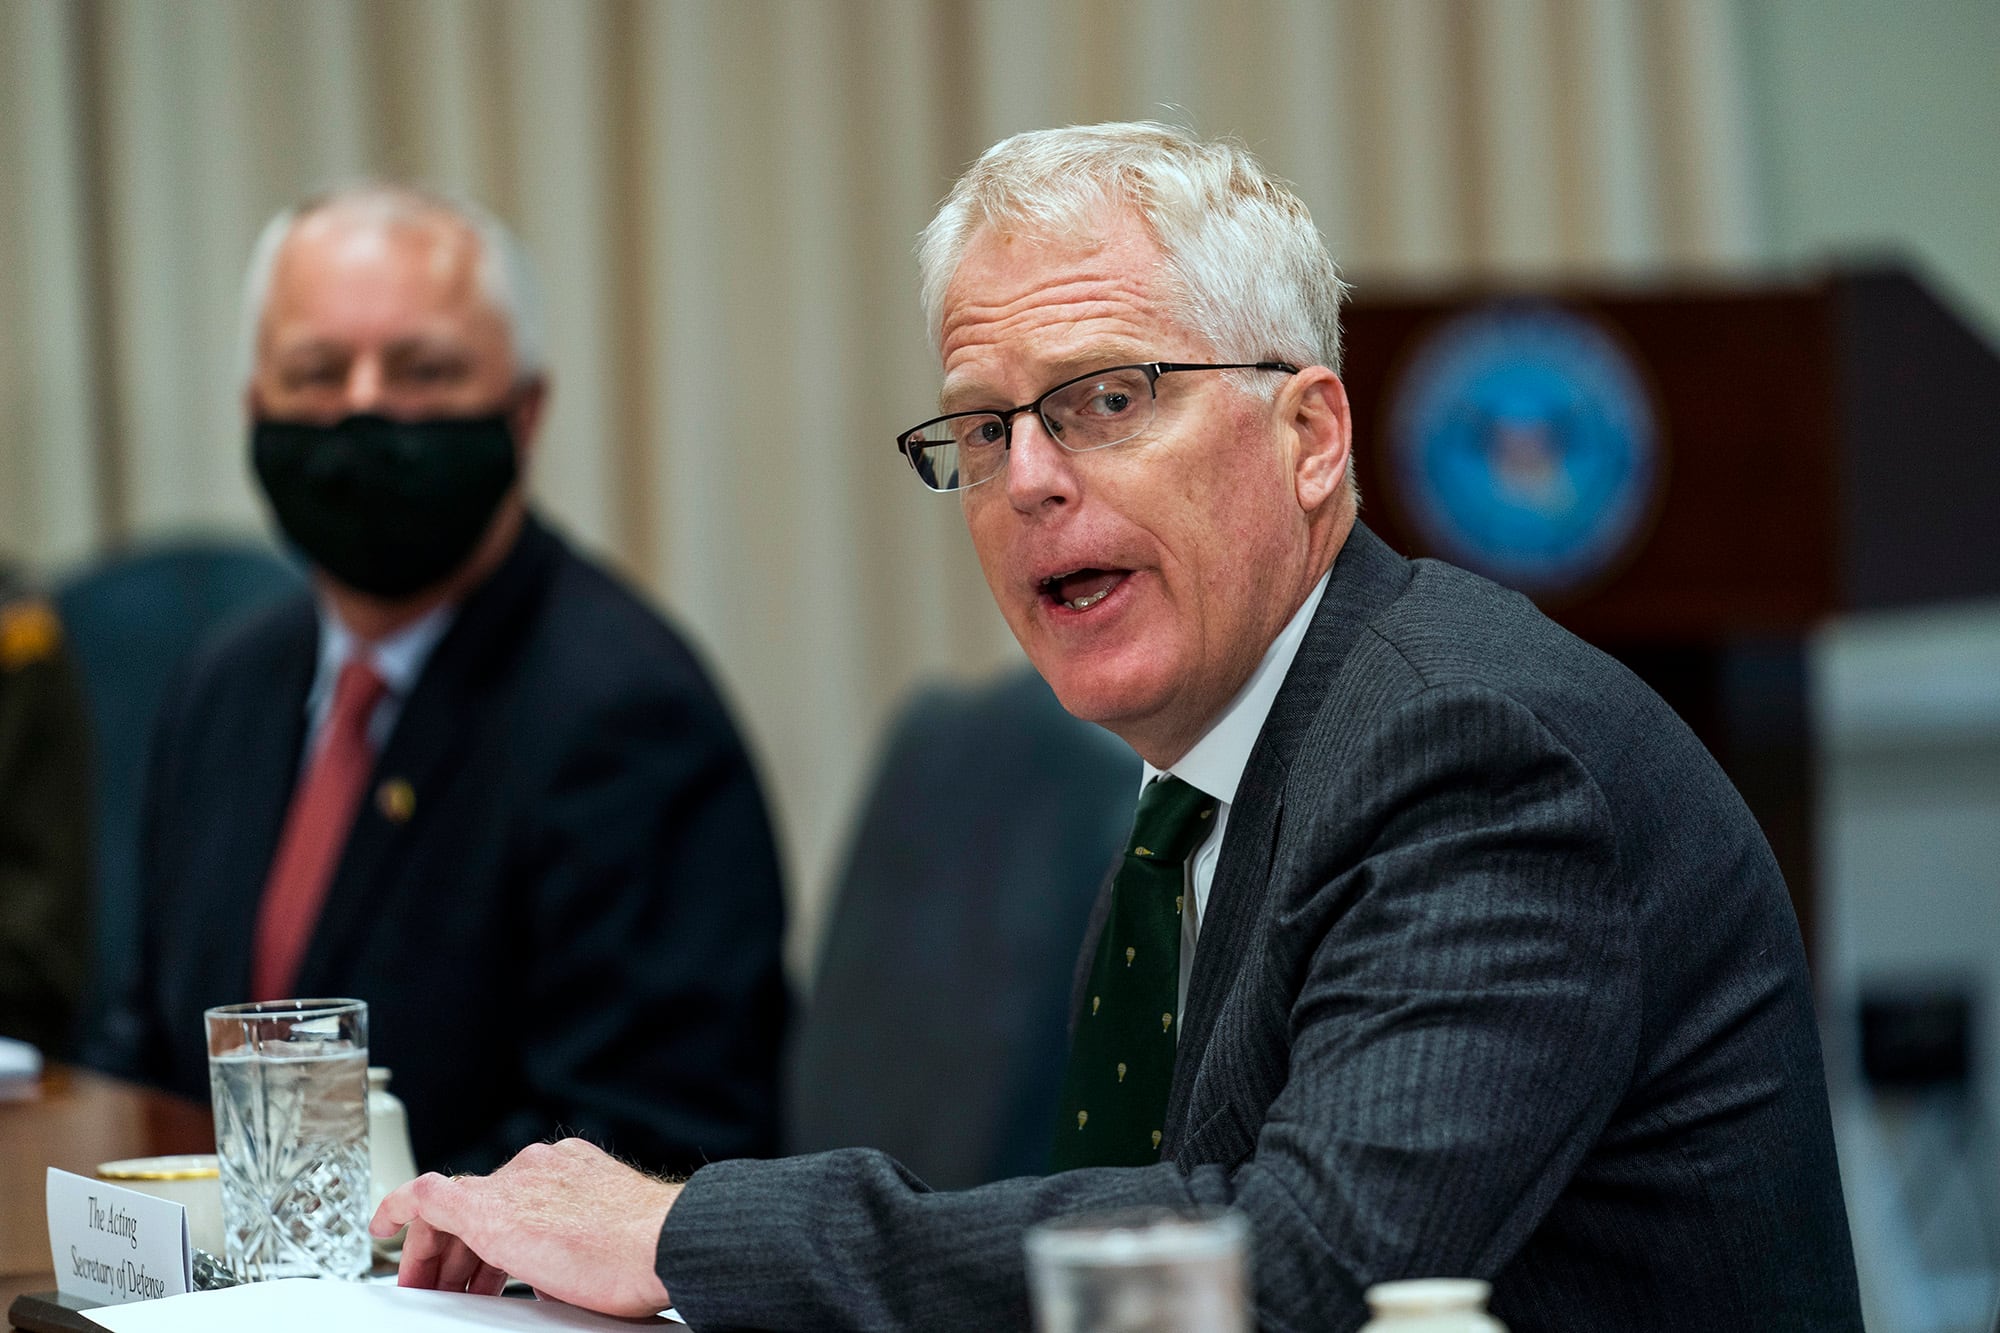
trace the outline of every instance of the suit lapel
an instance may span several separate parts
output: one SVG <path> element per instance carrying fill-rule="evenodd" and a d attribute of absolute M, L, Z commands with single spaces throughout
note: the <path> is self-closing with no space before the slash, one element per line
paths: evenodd
<path fill-rule="evenodd" d="M 1166 1116 L 1165 1151 L 1170 1157 L 1188 1127 L 1189 1095 L 1243 951 L 1252 945 L 1274 860 L 1292 761 L 1363 627 L 1399 594 L 1409 575 L 1409 564 L 1358 521 L 1336 559 L 1325 592 L 1254 747 L 1230 812 L 1222 850 L 1201 923 Z"/>
<path fill-rule="evenodd" d="M 307 727 L 306 700 L 317 665 L 319 626 L 310 596 L 300 598 L 295 607 L 288 607 L 278 632 L 274 670 L 245 683 L 253 690 L 262 689 L 262 697 L 231 714 L 236 730 L 228 744 L 231 772 L 214 797 L 230 803 L 225 819 L 237 834 L 224 841 L 214 920 L 254 923 L 298 778 Z M 252 930 L 201 930 L 194 938 L 204 941 L 214 977 L 229 982 L 219 990 L 233 1000 L 250 994 Z"/>
<path fill-rule="evenodd" d="M 344 962 L 393 895 L 399 863 L 436 804 L 435 797 L 462 763 L 467 747 L 488 718 L 495 679 L 509 667 L 553 576 L 561 545 L 531 516 L 506 561 L 463 604 L 457 617 L 425 665 L 370 776 L 318 924 L 301 963 L 298 986 L 301 993 L 319 993 L 321 977 L 337 986 L 347 970 Z"/>

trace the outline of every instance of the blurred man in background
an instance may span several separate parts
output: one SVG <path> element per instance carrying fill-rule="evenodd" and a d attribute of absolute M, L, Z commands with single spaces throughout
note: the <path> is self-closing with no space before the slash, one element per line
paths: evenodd
<path fill-rule="evenodd" d="M 1126 739 L 1151 769 L 1129 848 L 1086 941 L 1052 1174 L 941 1193 L 868 1150 L 708 1166 L 682 1184 L 645 1179 L 580 1143 L 534 1146 L 490 1178 L 422 1177 L 382 1202 L 378 1233 L 410 1221 L 403 1281 L 491 1292 L 507 1272 L 562 1298 L 633 1314 L 672 1299 L 693 1327 L 979 1330 L 1028 1324 L 1023 1233 L 1053 1216 L 1137 1207 L 1233 1206 L 1248 1217 L 1258 1328 L 1355 1328 L 1370 1283 L 1440 1273 L 1490 1279 L 1495 1314 L 1517 1329 L 1859 1329 L 1856 1287 L 1803 947 L 1775 861 L 1745 806 L 1692 733 L 1634 675 L 1549 622 L 1527 600 L 1443 563 L 1402 558 L 1359 522 L 1337 323 L 1343 287 L 1301 201 L 1240 149 L 1156 125 L 1111 125 L 1021 135 L 995 146 L 963 176 L 923 238 L 924 303 L 945 370 L 940 413 L 897 440 L 924 483 L 959 502 L 996 604 L 1065 707 Z"/>
<path fill-rule="evenodd" d="M 10 568 L 0 564 L 0 1035 L 25 1040 L 51 1055 L 64 1054 L 86 976 L 91 905 L 88 892 L 89 736 L 82 698 L 55 609 Z"/>
<path fill-rule="evenodd" d="M 311 564 L 314 588 L 199 653 L 164 705 L 155 736 L 143 833 L 144 956 L 95 1048 L 100 1063 L 195 1096 L 207 1095 L 202 1010 L 217 1003 L 296 996 L 354 996 L 370 1003 L 371 1063 L 392 1067 L 422 1166 L 478 1170 L 559 1131 L 583 1134 L 631 1160 L 669 1170 L 774 1148 L 777 1056 L 788 1005 L 780 960 L 783 910 L 773 842 L 753 767 L 715 689 L 676 632 L 540 522 L 525 503 L 525 477 L 548 395 L 535 290 L 519 244 L 483 212 L 403 187 L 369 186 L 313 199 L 273 219 L 257 246 L 246 283 L 246 401 L 253 467 L 282 531 Z"/>

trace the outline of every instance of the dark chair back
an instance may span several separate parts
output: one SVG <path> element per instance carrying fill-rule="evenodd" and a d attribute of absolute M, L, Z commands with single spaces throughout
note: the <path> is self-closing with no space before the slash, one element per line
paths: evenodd
<path fill-rule="evenodd" d="M 1024 670 L 983 688 L 930 688 L 919 693 L 898 718 L 862 812 L 838 888 L 813 992 L 792 1053 L 789 1138 L 795 1152 L 856 1145 L 884 1149 L 936 1188 L 956 1188 L 1045 1170 L 1067 1045 L 1073 969 L 1092 906 L 1123 848 L 1137 795 L 1141 763 L 1122 741 L 1065 713 L 1040 677 Z"/>
<path fill-rule="evenodd" d="M 155 713 L 181 659 L 206 636 L 236 618 L 302 586 L 299 570 L 265 546 L 220 539 L 185 539 L 114 554 L 70 577 L 57 590 L 56 601 L 81 679 L 93 732 L 95 939 L 92 980 L 83 1017 L 87 1032 L 102 1008 L 106 979 L 122 974 L 136 952 L 133 923 L 138 900 L 138 835 L 147 756 Z"/>

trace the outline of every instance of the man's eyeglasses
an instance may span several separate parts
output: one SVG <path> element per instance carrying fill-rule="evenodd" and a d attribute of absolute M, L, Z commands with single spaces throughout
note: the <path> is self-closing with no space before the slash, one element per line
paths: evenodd
<path fill-rule="evenodd" d="M 959 491 L 991 479 L 1006 463 L 1015 417 L 1034 411 L 1053 440 L 1070 453 L 1081 453 L 1131 440 L 1149 427 L 1155 414 L 1157 379 L 1169 373 L 1209 370 L 1256 370 L 1295 374 L 1299 368 L 1283 362 L 1254 363 L 1187 363 L 1155 362 L 1114 367 L 1083 375 L 1054 386 L 1033 402 L 1001 410 L 957 412 L 934 418 L 898 435 L 897 446 L 929 489 L 941 492 Z"/>

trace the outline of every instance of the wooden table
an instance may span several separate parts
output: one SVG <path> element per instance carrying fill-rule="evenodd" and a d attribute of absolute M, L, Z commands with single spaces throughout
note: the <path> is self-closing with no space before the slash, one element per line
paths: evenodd
<path fill-rule="evenodd" d="M 52 1166 L 89 1176 L 99 1162 L 127 1157 L 215 1151 L 209 1106 L 76 1068 L 52 1066 L 45 1070 L 39 1098 L 0 1104 L 0 1321 L 18 1293 L 54 1289 L 46 1220 L 45 1189 L 46 1169 Z"/>

